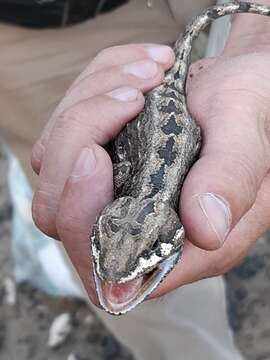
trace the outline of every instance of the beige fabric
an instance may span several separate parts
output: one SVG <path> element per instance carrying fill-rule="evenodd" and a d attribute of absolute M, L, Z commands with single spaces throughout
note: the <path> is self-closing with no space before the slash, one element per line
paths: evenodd
<path fill-rule="evenodd" d="M 205 55 L 208 57 L 217 56 L 221 54 L 224 48 L 231 29 L 231 16 L 225 16 L 213 22 L 211 26 L 211 32 L 210 30 L 209 40 Z M 218 0 L 216 4 L 221 4 L 229 1 L 227 0 Z"/>
<path fill-rule="evenodd" d="M 0 128 L 1 134 L 22 162 L 29 177 L 34 182 L 29 160 L 31 146 L 39 135 L 46 121 L 72 81 L 97 53 L 101 49 L 112 45 L 135 42 L 173 43 L 189 17 L 197 9 L 204 6 L 207 1 L 199 2 L 195 0 L 191 1 L 170 0 L 169 4 L 161 0 L 152 0 L 152 8 L 148 9 L 145 0 L 135 0 L 111 13 L 67 29 L 39 31 L 28 30 L 0 24 Z M 241 358 L 233 346 L 225 314 L 224 285 L 221 277 L 204 281 L 179 289 L 164 298 L 145 303 L 125 317 L 115 318 L 98 310 L 99 315 L 122 342 L 131 348 L 138 360 L 193 360 L 197 359 L 208 360 L 240 360 Z"/>
<path fill-rule="evenodd" d="M 125 316 L 113 317 L 100 310 L 98 314 L 119 340 L 130 348 L 136 356 L 136 360 L 243 360 L 243 358 L 234 347 L 226 316 L 226 311 L 224 282 L 221 277 L 216 277 L 185 286 L 162 298 L 146 302 Z"/>
<path fill-rule="evenodd" d="M 145 0 L 133 0 L 128 4 L 111 13 L 70 28 L 53 30 L 27 30 L 0 24 L 0 107 L 1 111 L 0 122 L 0 130 L 23 164 L 33 184 L 33 174 L 30 168 L 29 161 L 30 148 L 40 133 L 44 124 L 72 81 L 101 49 L 118 44 L 137 42 L 171 43 L 176 39 L 183 27 L 176 23 L 173 19 L 169 8 L 166 2 L 161 0 L 155 0 L 153 8 L 147 8 Z"/>
<path fill-rule="evenodd" d="M 172 13 L 174 19 L 180 24 L 187 24 L 190 20 L 193 17 L 197 15 L 200 11 L 209 6 L 215 3 L 214 2 L 213 0 L 202 0 L 198 1 L 184 0 L 168 0 L 168 3 Z"/>

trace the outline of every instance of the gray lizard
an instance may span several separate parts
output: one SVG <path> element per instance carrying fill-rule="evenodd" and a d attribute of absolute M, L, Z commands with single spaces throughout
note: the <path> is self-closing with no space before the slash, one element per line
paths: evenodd
<path fill-rule="evenodd" d="M 193 41 L 198 35 L 211 21 L 226 15 L 238 13 L 250 13 L 270 16 L 270 8 L 262 5 L 244 2 L 233 2 L 211 7 L 205 10 L 188 25 L 182 37 L 176 43 L 174 48 L 176 59 L 174 66 L 168 71 L 162 84 L 146 94 L 145 108 L 136 118 L 125 127 L 113 143 L 112 158 L 114 165 L 115 200 L 102 211 L 94 226 L 91 238 L 95 282 L 100 303 L 105 310 L 113 314 L 126 313 L 144 300 L 161 282 L 172 269 L 182 255 L 185 233 L 178 214 L 178 199 L 185 176 L 198 155 L 201 141 L 199 128 L 189 113 L 187 108 L 185 88 Z M 116 294 L 127 293 L 121 301 L 114 301 L 109 292 L 113 289 Z"/>

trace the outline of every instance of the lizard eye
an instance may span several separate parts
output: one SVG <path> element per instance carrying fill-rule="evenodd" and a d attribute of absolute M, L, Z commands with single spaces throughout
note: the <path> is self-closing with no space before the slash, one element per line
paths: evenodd
<path fill-rule="evenodd" d="M 114 223 L 114 222 L 110 220 L 108 221 L 111 231 L 114 233 L 118 232 L 120 228 L 120 226 Z"/>

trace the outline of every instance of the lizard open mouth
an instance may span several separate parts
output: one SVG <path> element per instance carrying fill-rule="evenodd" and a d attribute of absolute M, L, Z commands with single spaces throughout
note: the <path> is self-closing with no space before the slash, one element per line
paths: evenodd
<path fill-rule="evenodd" d="M 123 314 L 131 310 L 145 299 L 149 295 L 153 292 L 173 267 L 179 258 L 179 254 L 177 253 L 172 255 L 159 264 L 149 272 L 135 279 L 122 283 L 113 283 L 104 281 L 99 277 L 94 268 L 94 274 L 97 292 L 100 303 L 103 308 L 110 313 L 116 315 Z"/>

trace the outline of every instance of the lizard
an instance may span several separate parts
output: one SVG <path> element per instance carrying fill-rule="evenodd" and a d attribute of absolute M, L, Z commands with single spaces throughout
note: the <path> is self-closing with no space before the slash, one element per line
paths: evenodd
<path fill-rule="evenodd" d="M 105 207 L 98 217 L 91 232 L 91 250 L 93 262 L 93 272 L 97 293 L 101 306 L 108 312 L 115 315 L 126 313 L 139 304 L 157 288 L 182 257 L 185 233 L 178 214 L 178 202 L 182 185 L 189 170 L 198 157 L 201 145 L 201 130 L 188 111 L 186 93 L 186 83 L 190 62 L 193 41 L 204 28 L 214 20 L 224 16 L 239 13 L 249 13 L 270 16 L 270 7 L 254 3 L 233 1 L 229 3 L 213 6 L 206 9 L 187 26 L 181 38 L 177 40 L 174 47 L 175 55 L 175 64 L 166 72 L 163 83 L 147 93 L 145 97 L 145 105 L 143 111 L 121 131 L 112 144 L 111 151 L 114 173 L 114 201 Z"/>

